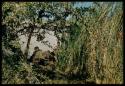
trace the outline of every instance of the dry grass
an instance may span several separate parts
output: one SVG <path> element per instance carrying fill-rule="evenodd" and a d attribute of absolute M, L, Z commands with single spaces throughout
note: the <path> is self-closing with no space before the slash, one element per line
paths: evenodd
<path fill-rule="evenodd" d="M 35 71 L 28 63 L 27 65 L 26 61 L 21 61 L 19 66 L 18 66 L 16 70 L 11 68 L 10 64 L 6 63 L 5 64 L 5 60 L 2 61 L 3 66 L 2 64 L 3 69 L 2 74 L 2 83 L 4 84 L 8 83 L 9 84 L 13 84 L 11 83 L 18 84 L 24 83 L 33 84 L 31 83 L 38 84 L 67 84 L 72 83 L 76 84 L 77 83 L 81 83 L 83 84 L 87 82 L 94 82 L 97 84 L 122 84 L 123 82 L 123 30 L 123 14 L 122 3 L 118 2 L 117 4 L 116 2 L 116 7 L 114 12 L 112 16 L 110 17 L 107 16 L 108 14 L 111 10 L 113 6 L 113 4 L 104 3 L 99 9 L 99 12 L 91 14 L 81 17 L 81 21 L 77 21 L 79 27 L 75 28 L 76 27 L 72 27 L 72 29 L 79 29 L 78 35 L 71 35 L 76 39 L 72 41 L 69 37 L 67 48 L 64 47 L 65 45 L 60 48 L 57 52 L 57 54 L 59 61 L 56 66 L 56 69 L 60 71 L 60 73 L 65 74 L 61 80 L 53 80 L 49 78 L 49 76 L 44 75 L 38 67 Z M 56 74 L 56 78 L 59 79 L 59 75 Z M 14 56 L 10 56 L 10 58 L 13 57 Z M 8 58 L 6 55 L 6 59 Z M 37 78 L 40 77 L 40 79 Z"/>
<path fill-rule="evenodd" d="M 119 84 L 123 83 L 123 42 L 123 32 L 118 30 L 122 29 L 121 30 L 123 29 L 122 25 L 123 27 L 122 19 L 123 21 L 123 9 L 119 7 L 115 9 L 115 13 L 113 14 L 111 18 L 110 18 L 106 16 L 109 12 L 111 7 L 110 5 L 106 5 L 101 9 L 100 10 L 100 15 L 97 15 L 97 17 L 93 16 L 92 16 L 90 20 L 90 16 L 92 15 L 89 15 L 83 19 L 89 22 L 85 23 L 87 22 L 84 23 L 87 24 L 87 28 L 84 24 L 80 27 L 82 28 L 77 40 L 76 41 L 73 46 L 72 45 L 68 45 L 71 46 L 68 50 L 70 51 L 68 55 L 69 56 L 63 57 L 65 58 L 69 58 L 69 60 L 66 64 L 65 62 L 66 67 L 65 72 L 70 72 L 70 73 L 74 71 L 79 73 L 79 70 L 83 72 L 85 71 L 82 71 L 83 65 L 86 65 L 87 70 L 90 75 L 89 79 L 96 82 L 98 84 Z M 84 45 L 83 50 L 83 56 L 80 56 L 80 51 L 81 51 L 80 47 L 83 45 Z M 78 61 L 78 62 L 76 65 L 75 62 Z M 86 56 L 87 53 L 87 58 Z M 77 60 L 80 59 L 79 61 Z"/>

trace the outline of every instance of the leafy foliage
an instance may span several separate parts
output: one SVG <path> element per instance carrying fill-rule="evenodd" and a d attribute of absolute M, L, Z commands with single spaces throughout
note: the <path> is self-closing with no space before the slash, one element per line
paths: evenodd
<path fill-rule="evenodd" d="M 2 84 L 11 84 L 28 83 L 33 84 L 55 83 L 60 82 L 53 79 L 61 79 L 59 80 L 66 79 L 61 83 L 76 83 L 78 79 L 80 82 L 77 83 L 85 83 L 92 82 L 99 84 L 119 84 L 123 83 L 123 43 L 123 13 L 122 2 L 93 2 L 92 7 L 74 7 L 75 2 L 3 2 L 2 5 L 2 63 Z M 30 42 L 32 36 L 37 36 L 37 41 L 43 42 L 47 30 L 50 31 L 54 31 L 55 35 L 61 43 L 58 49 L 55 53 L 58 59 L 58 63 L 56 65 L 56 71 L 46 71 L 46 69 L 42 69 L 40 65 L 33 66 L 29 65 L 26 59 L 29 49 Z M 21 46 L 19 43 L 19 35 L 26 35 L 28 38 L 25 54 L 21 52 Z M 72 18 L 67 19 L 69 15 Z M 40 33 L 41 28 L 44 30 Z M 42 18 L 46 18 L 46 21 Z M 67 80 L 73 80 L 70 82 Z M 84 80 L 82 82 L 80 80 Z"/>

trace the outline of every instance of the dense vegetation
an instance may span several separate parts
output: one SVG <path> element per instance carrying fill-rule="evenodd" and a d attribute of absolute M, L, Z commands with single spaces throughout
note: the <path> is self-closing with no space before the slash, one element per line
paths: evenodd
<path fill-rule="evenodd" d="M 122 2 L 93 2 L 92 7 L 74 7 L 75 2 L 3 2 L 2 5 L 2 84 L 23 84 L 27 83 L 34 84 L 43 84 L 56 83 L 54 84 L 63 83 L 86 83 L 109 84 L 119 84 L 123 83 L 123 8 Z M 56 54 L 58 60 L 54 74 L 50 71 L 46 72 L 47 71 L 41 69 L 39 65 L 33 67 L 29 65 L 26 59 L 28 53 L 31 37 L 36 34 L 38 41 L 43 41 L 45 33 L 45 31 L 41 33 L 39 31 L 41 28 L 47 30 L 54 31 L 56 36 L 61 43 Z M 18 35 L 20 33 L 24 35 L 27 35 L 28 39 L 25 54 L 22 53 L 20 45 Z M 42 21 L 38 12 L 43 9 L 47 12 L 49 12 L 49 15 L 54 17 L 54 19 L 50 19 L 50 17 L 46 16 L 49 20 L 45 23 Z M 69 14 L 73 17 L 66 19 Z M 27 20 L 30 22 L 22 23 Z M 60 38 L 59 34 L 63 34 Z"/>

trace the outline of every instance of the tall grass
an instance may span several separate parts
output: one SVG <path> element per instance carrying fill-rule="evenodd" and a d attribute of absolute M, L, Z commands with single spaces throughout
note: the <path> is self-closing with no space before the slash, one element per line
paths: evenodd
<path fill-rule="evenodd" d="M 57 52 L 58 62 L 56 66 L 56 70 L 58 70 L 64 73 L 63 78 L 61 76 L 61 79 L 66 79 L 64 80 L 52 80 L 50 77 L 51 74 L 46 75 L 46 72 L 45 72 L 38 67 L 34 68 L 28 64 L 27 63 L 26 61 L 21 59 L 21 60 L 16 61 L 18 57 L 22 58 L 18 51 L 11 55 L 3 55 L 2 64 L 2 83 L 4 84 L 8 83 L 9 84 L 15 83 L 13 84 L 22 84 L 26 83 L 31 84 L 38 84 L 67 83 L 75 83 L 75 81 L 79 80 L 78 84 L 79 83 L 90 82 L 94 82 L 98 84 L 122 84 L 123 82 L 123 30 L 123 14 L 122 3 L 118 2 L 116 4 L 115 10 L 113 7 L 113 3 L 106 2 L 102 4 L 100 5 L 102 6 L 95 6 L 95 11 L 91 13 L 87 12 L 84 13 L 86 14 L 82 16 L 80 20 L 79 20 L 73 24 L 72 25 L 71 31 L 67 38 L 64 34 L 64 36 L 65 42 L 62 42 L 62 44 Z M 59 77 L 57 73 L 56 74 L 55 78 L 59 79 Z M 111 15 L 108 14 L 112 11 L 113 8 L 114 10 Z M 3 47 L 2 50 L 4 50 L 5 51 Z"/>
<path fill-rule="evenodd" d="M 62 69 L 72 75 L 73 74 L 82 76 L 82 78 L 83 80 L 85 75 L 86 77 L 86 81 L 90 81 L 89 80 L 96 82 L 98 84 L 118 84 L 123 83 L 123 31 L 122 33 L 123 25 L 122 21 L 123 17 L 123 10 L 120 6 L 121 3 L 117 3 L 117 4 L 111 17 L 107 16 L 109 13 L 113 8 L 112 4 L 108 3 L 110 4 L 104 4 L 97 15 L 93 15 L 89 14 L 89 15 L 83 17 L 85 23 L 80 26 L 81 31 L 77 37 L 78 37 L 73 44 L 71 41 L 66 49 L 62 49 L 62 51 L 59 55 L 59 57 L 63 59 L 59 61 L 64 65 Z M 61 57 L 60 56 L 63 54 L 63 56 Z M 121 28 L 121 32 L 120 30 Z"/>

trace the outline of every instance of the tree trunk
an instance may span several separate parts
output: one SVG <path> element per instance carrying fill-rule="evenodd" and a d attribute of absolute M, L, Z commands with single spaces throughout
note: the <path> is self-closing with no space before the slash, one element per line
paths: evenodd
<path fill-rule="evenodd" d="M 29 34 L 27 44 L 25 52 L 26 59 L 28 56 L 29 47 L 31 39 L 34 29 L 33 25 L 30 29 L 31 29 Z"/>

